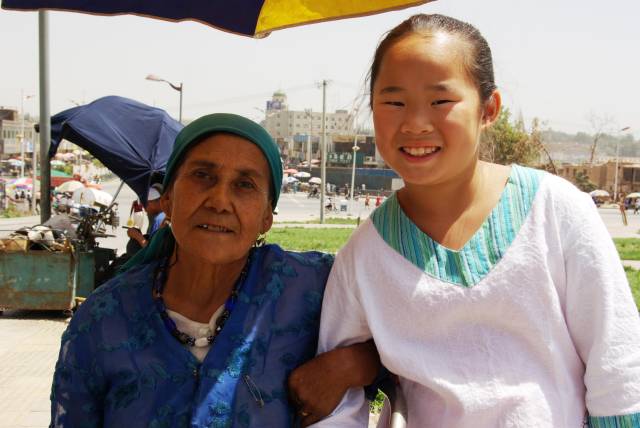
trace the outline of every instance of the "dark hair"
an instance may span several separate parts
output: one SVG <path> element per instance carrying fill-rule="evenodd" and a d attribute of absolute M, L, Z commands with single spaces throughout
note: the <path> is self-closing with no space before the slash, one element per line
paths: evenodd
<path fill-rule="evenodd" d="M 379 72 L 382 60 L 387 50 L 396 42 L 406 36 L 413 34 L 424 34 L 442 32 L 457 36 L 469 44 L 471 53 L 470 59 L 465 60 L 467 70 L 477 86 L 481 101 L 486 102 L 496 88 L 495 84 L 491 51 L 485 39 L 477 29 L 469 24 L 447 16 L 436 14 L 416 14 L 389 31 L 377 47 L 369 74 L 370 106 L 373 107 L 373 87 Z"/>

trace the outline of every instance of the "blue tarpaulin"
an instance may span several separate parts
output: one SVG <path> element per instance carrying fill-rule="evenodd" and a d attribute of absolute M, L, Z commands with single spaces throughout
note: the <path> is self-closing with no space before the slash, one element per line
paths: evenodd
<path fill-rule="evenodd" d="M 128 185 L 138 196 L 141 200 L 146 202 L 147 192 L 153 177 L 161 180 L 176 136 L 182 128 L 181 124 L 172 118 L 163 110 L 126 98 L 115 96 L 106 96 L 86 105 L 73 108 L 60 112 L 51 118 L 51 135 L 52 139 L 49 155 L 50 159 L 54 156 L 62 139 L 67 140 L 88 151 Z"/>

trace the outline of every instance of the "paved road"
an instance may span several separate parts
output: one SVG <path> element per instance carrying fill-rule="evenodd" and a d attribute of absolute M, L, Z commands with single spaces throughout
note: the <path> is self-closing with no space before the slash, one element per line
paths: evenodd
<path fill-rule="evenodd" d="M 51 379 L 59 347 L 60 337 L 66 327 L 68 320 L 59 313 L 12 311 L 7 311 L 0 319 L 0 411 L 0 428 L 29 427 L 46 427 L 49 422 L 49 396 Z M 318 218 L 320 205 L 318 199 L 307 199 L 305 194 L 282 194 L 276 222 L 304 221 Z M 629 226 L 623 226 L 619 211 L 611 209 L 599 209 L 600 214 L 613 237 L 640 237 L 640 215 L 628 214 Z M 7 233 L 2 230 L 14 230 L 20 227 L 33 225 L 39 223 L 39 217 L 29 217 L 20 219 L 0 219 L 0 236 Z M 116 237 L 102 240 L 101 246 L 123 250 L 127 240 L 125 229 L 119 228 L 115 231 Z M 126 186 L 118 199 L 121 208 L 121 223 L 125 223 L 128 216 L 128 211 L 135 194 Z M 363 199 L 354 203 L 349 212 L 340 212 L 327 214 L 331 217 L 346 217 L 350 214 L 364 218 L 371 212 L 364 207 Z M 118 182 L 105 183 L 104 190 L 114 193 Z"/>
<path fill-rule="evenodd" d="M 320 199 L 308 199 L 305 193 L 290 193 L 281 195 L 278 207 L 278 213 L 274 218 L 275 226 L 289 222 L 299 222 L 318 219 L 320 215 Z M 115 229 L 107 227 L 107 233 L 116 235 L 112 238 L 103 238 L 98 240 L 100 246 L 106 248 L 114 248 L 118 250 L 118 254 L 124 252 L 128 239 L 125 228 L 119 227 Z M 0 236 L 5 236 L 21 227 L 32 226 L 40 223 L 40 219 L 37 215 L 14 219 L 0 219 Z M 117 198 L 119 209 L 121 226 L 126 224 L 132 202 L 136 199 L 136 195 L 129 187 L 125 185 Z M 326 213 L 324 217 L 354 217 L 367 218 L 372 209 L 365 209 L 363 197 L 351 205 L 347 204 L 348 211 L 335 211 Z M 103 184 L 103 190 L 114 194 L 119 184 L 118 180 Z M 335 204 L 340 205 L 339 198 Z"/>

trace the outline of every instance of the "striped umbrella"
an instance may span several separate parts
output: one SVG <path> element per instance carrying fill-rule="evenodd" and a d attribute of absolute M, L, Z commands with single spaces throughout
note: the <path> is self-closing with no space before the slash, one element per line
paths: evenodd
<path fill-rule="evenodd" d="M 387 11 L 401 9 L 426 3 L 433 0 L 232 0 L 173 0 L 169 1 L 119 0 L 98 0 L 94 1 L 78 0 L 2 0 L 2 9 L 25 10 L 52 9 L 109 15 L 133 14 L 174 21 L 191 20 L 197 21 L 225 31 L 253 37 L 264 37 L 274 30 L 312 23 L 379 13 Z"/>

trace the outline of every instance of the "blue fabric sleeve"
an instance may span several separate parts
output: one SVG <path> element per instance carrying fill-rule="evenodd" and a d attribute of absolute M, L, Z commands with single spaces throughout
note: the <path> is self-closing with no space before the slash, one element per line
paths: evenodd
<path fill-rule="evenodd" d="M 59 358 L 56 364 L 53 380 L 51 395 L 51 420 L 50 427 L 103 427 L 103 403 L 105 384 L 101 368 L 96 363 L 95 350 L 91 348 L 91 342 L 88 332 L 91 326 L 91 319 L 86 301 L 72 319 L 62 338 Z"/>
<path fill-rule="evenodd" d="M 594 428 L 640 428 L 640 413 L 633 413 L 635 414 L 613 416 L 599 417 L 589 416 L 589 427 Z"/>

